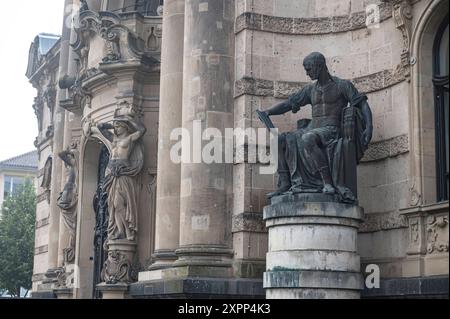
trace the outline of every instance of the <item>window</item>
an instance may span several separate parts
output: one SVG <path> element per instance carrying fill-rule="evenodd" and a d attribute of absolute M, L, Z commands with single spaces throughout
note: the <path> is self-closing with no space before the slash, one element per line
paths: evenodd
<path fill-rule="evenodd" d="M 443 201 L 448 200 L 449 178 L 449 16 L 447 16 L 441 25 L 438 30 L 433 49 L 433 78 L 435 101 L 436 157 L 437 179 L 437 201 Z"/>
<path fill-rule="evenodd" d="M 13 176 L 7 176 L 9 175 L 5 176 L 4 187 L 4 198 L 8 197 L 8 196 L 16 194 L 19 189 L 21 185 L 25 184 L 25 178 L 21 177 Z"/>
<path fill-rule="evenodd" d="M 115 13 L 126 12 L 131 12 L 136 11 L 146 16 L 156 16 L 161 15 L 160 8 L 165 2 L 162 0 L 103 0 L 102 6 L 102 10 L 111 11 Z"/>
<path fill-rule="evenodd" d="M 156 16 L 160 14 L 158 11 L 159 10 L 158 8 L 163 5 L 163 0 L 137 0 L 136 3 L 136 11 L 137 11 L 146 16 Z"/>

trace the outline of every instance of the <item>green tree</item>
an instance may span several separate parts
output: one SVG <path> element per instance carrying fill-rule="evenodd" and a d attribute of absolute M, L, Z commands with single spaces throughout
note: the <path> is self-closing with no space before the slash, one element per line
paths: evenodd
<path fill-rule="evenodd" d="M 20 187 L 16 193 L 6 198 L 2 205 L 0 221 L 0 290 L 7 290 L 12 297 L 20 297 L 20 293 L 21 287 L 30 290 L 32 283 L 34 248 L 35 225 L 36 197 L 34 185 L 28 180 L 24 185 Z"/>

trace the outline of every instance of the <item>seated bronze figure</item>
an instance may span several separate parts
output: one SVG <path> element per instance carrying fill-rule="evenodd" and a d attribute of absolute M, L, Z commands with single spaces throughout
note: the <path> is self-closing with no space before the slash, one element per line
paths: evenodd
<path fill-rule="evenodd" d="M 287 101 L 282 102 L 263 112 L 263 116 L 281 115 L 290 111 L 297 113 L 304 105 L 312 105 L 312 120 L 301 119 L 296 131 L 280 134 L 279 139 L 278 169 L 279 179 L 277 191 L 268 195 L 272 197 L 285 194 L 308 193 L 323 193 L 338 196 L 340 202 L 355 203 L 357 195 L 356 178 L 356 166 L 362 158 L 372 138 L 373 127 L 372 120 L 372 113 L 368 104 L 366 95 L 360 94 L 350 81 L 331 76 L 328 70 L 325 57 L 320 53 L 315 52 L 307 56 L 304 60 L 304 67 L 309 77 L 316 82 L 309 84 L 289 97 Z"/>

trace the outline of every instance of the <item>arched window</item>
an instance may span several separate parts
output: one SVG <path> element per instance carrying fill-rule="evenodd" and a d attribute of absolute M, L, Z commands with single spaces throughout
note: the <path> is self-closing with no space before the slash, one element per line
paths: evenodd
<path fill-rule="evenodd" d="M 438 29 L 433 49 L 433 78 L 435 101 L 435 117 L 436 145 L 437 201 L 443 201 L 448 200 L 449 178 L 449 18 L 448 14 Z"/>

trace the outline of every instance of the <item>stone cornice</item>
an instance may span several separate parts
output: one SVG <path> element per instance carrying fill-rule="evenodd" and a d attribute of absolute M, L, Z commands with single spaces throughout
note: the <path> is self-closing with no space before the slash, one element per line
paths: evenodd
<path fill-rule="evenodd" d="M 36 220 L 35 227 L 37 229 L 47 226 L 48 224 L 49 226 L 50 221 L 49 223 L 49 219 L 48 217 L 41 220 L 37 221 Z"/>
<path fill-rule="evenodd" d="M 260 79 L 252 77 L 243 77 L 235 82 L 235 98 L 245 94 L 257 96 L 272 97 L 283 99 L 287 98 L 294 93 L 308 84 L 307 82 L 272 81 L 264 79 Z M 356 78 L 350 80 L 361 93 L 370 93 L 380 91 L 400 83 L 407 79 L 403 68 L 399 66 L 393 70 L 385 70 L 368 75 Z"/>
<path fill-rule="evenodd" d="M 262 213 L 257 213 L 245 212 L 238 215 L 234 215 L 232 218 L 232 233 L 243 232 L 250 232 L 263 233 L 267 233 L 267 230 L 265 226 L 265 222 L 263 221 L 263 217 Z"/>
<path fill-rule="evenodd" d="M 303 18 L 289 18 L 272 16 L 249 12 L 244 12 L 236 18 L 235 29 L 236 34 L 246 29 L 251 30 L 294 35 L 314 35 L 336 33 L 345 32 L 365 28 L 366 26 L 366 12 L 362 11 L 348 15 L 329 17 Z M 392 18 L 392 5 L 389 3 L 382 3 L 380 6 L 380 22 Z"/>
<path fill-rule="evenodd" d="M 49 201 L 50 199 L 50 191 L 45 191 L 45 192 L 37 196 L 37 203 L 40 203 L 46 200 Z"/>
<path fill-rule="evenodd" d="M 366 214 L 366 218 L 364 223 L 361 226 L 359 230 L 360 233 L 366 233 L 397 229 L 404 228 L 408 228 L 408 222 L 406 217 L 399 212 L 388 212 L 386 213 Z"/>
<path fill-rule="evenodd" d="M 48 245 L 43 245 L 45 246 L 36 247 L 34 251 L 34 254 L 37 255 L 43 254 L 48 252 Z"/>
<path fill-rule="evenodd" d="M 407 134 L 395 137 L 390 139 L 381 141 L 373 142 L 369 145 L 369 147 L 361 161 L 363 163 L 378 161 L 404 154 L 409 152 L 409 139 Z"/>

